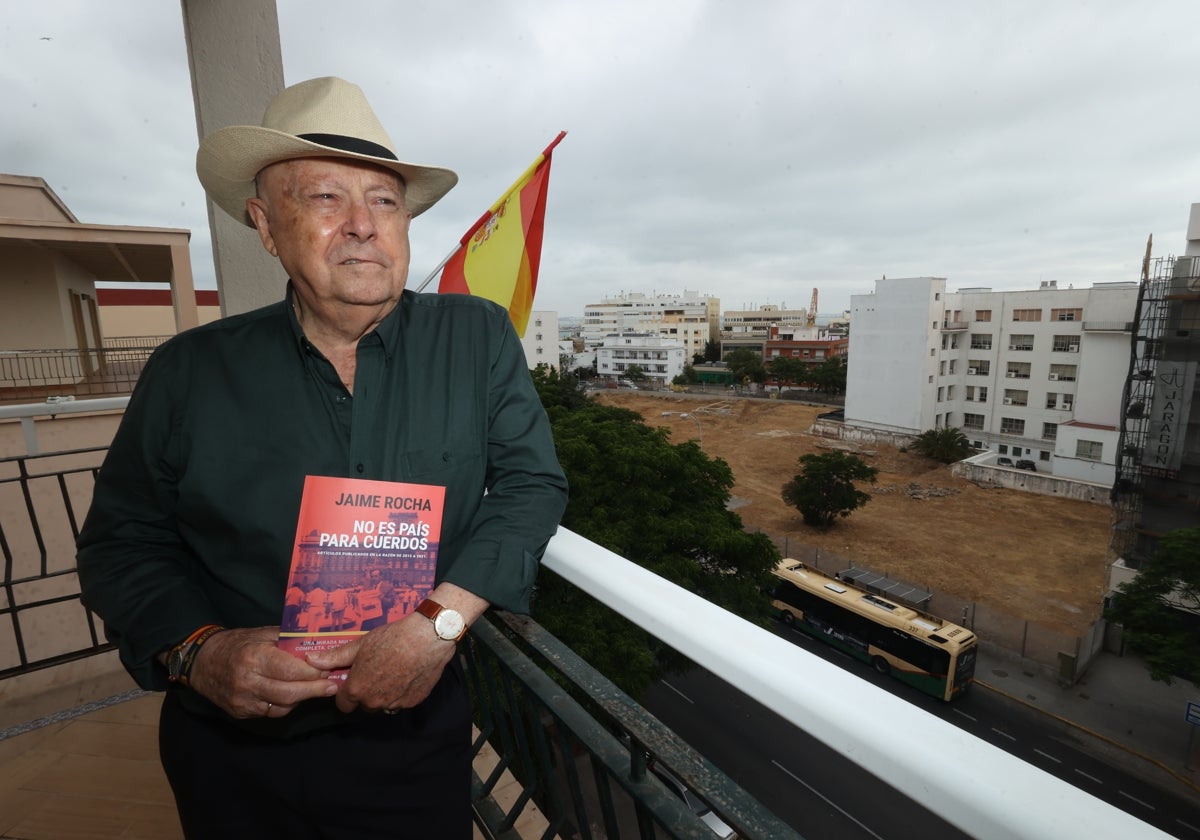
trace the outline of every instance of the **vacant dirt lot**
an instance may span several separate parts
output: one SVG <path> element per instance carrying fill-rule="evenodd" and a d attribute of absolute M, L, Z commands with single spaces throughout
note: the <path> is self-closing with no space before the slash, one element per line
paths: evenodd
<path fill-rule="evenodd" d="M 670 428 L 674 442 L 697 438 L 697 426 L 689 419 L 661 416 L 664 411 L 694 411 L 701 424 L 704 451 L 727 461 L 737 480 L 733 492 L 746 529 L 763 531 L 794 551 L 797 545 L 815 546 L 878 572 L 984 604 L 1018 617 L 1081 634 L 1099 615 L 1104 586 L 1110 510 L 1104 506 L 1001 489 L 986 489 L 951 475 L 949 467 L 884 445 L 864 447 L 856 452 L 880 472 L 869 503 L 825 532 L 805 526 L 798 512 L 781 501 L 779 488 L 796 474 L 799 456 L 842 444 L 817 438 L 806 432 L 821 409 L 785 401 L 747 400 L 716 401 L 709 397 L 605 391 L 596 399 L 639 412 L 649 424 Z"/>

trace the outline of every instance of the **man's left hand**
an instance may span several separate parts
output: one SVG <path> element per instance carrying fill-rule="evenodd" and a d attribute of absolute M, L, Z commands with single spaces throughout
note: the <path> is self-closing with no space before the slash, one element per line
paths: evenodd
<path fill-rule="evenodd" d="M 344 713 L 356 710 L 386 712 L 416 706 L 428 696 L 457 651 L 457 644 L 438 638 L 430 620 L 414 611 L 402 619 L 375 629 L 361 637 L 337 648 L 308 656 L 306 661 L 322 670 L 350 667 L 349 675 L 336 694 L 336 704 Z M 443 583 L 430 594 L 430 598 L 447 607 L 458 610 L 469 625 L 487 608 L 487 602 L 462 589 Z"/>

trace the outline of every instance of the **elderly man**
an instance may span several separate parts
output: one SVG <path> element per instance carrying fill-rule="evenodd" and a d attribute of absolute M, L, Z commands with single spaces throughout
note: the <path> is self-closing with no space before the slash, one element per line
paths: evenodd
<path fill-rule="evenodd" d="M 291 278 L 283 302 L 188 331 L 163 345 L 148 362 L 96 482 L 93 504 L 79 538 L 79 570 L 86 603 L 102 617 L 126 667 L 144 688 L 167 691 L 160 720 L 160 752 L 188 838 L 469 838 L 470 709 L 455 642 L 489 604 L 525 611 L 539 559 L 565 507 L 566 485 L 508 313 L 481 299 L 406 292 L 410 219 L 435 203 L 458 179 L 450 170 L 403 163 L 358 87 L 329 77 L 288 87 L 269 106 L 261 126 L 226 127 L 203 140 L 197 159 L 199 177 L 215 203 L 254 229 Z M 436 587 L 416 611 L 336 649 L 300 660 L 276 647 L 303 479 L 310 474 L 445 485 L 446 496 Z M 350 668 L 345 682 L 326 679 L 331 669 Z"/>

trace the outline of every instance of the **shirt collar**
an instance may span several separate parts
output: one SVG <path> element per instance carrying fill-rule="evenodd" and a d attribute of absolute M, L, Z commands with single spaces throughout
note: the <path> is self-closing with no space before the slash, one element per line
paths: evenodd
<path fill-rule="evenodd" d="M 409 303 L 412 293 L 406 290 L 394 308 L 376 328 L 360 340 L 377 341 L 383 349 L 386 359 L 390 362 L 399 336 L 401 316 L 399 311 Z M 306 337 L 297 317 L 294 302 L 294 291 L 292 283 L 289 279 L 285 292 L 285 307 L 289 323 L 298 349 L 303 353 L 307 353 L 307 348 L 312 346 Z"/>

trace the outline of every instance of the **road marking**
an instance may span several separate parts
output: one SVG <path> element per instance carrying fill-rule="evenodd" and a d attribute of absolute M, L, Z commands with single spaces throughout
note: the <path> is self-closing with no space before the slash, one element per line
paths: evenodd
<path fill-rule="evenodd" d="M 1152 811 L 1157 810 L 1154 806 L 1123 791 L 1118 790 L 1119 794 L 1134 802 L 1135 802 Z"/>
<path fill-rule="evenodd" d="M 1102 780 L 1099 779 L 1083 771 L 1076 768 L 1074 772 L 1087 778 L 1097 784 L 1103 784 Z"/>
<path fill-rule="evenodd" d="M 1015 743 L 1017 741 L 1016 737 L 1010 734 L 1000 730 L 993 727 L 992 731 L 1001 736 L 1006 738 Z"/>
<path fill-rule="evenodd" d="M 1180 825 L 1197 834 L 1200 834 L 1200 828 L 1195 827 L 1184 821 L 1176 818 L 1176 822 Z"/>
<path fill-rule="evenodd" d="M 772 763 L 791 778 L 802 785 L 867 833 L 878 840 L 883 840 L 883 838 L 838 805 L 781 764 L 777 760 L 772 760 Z"/>
<path fill-rule="evenodd" d="M 662 684 L 674 692 L 680 697 L 690 704 L 694 705 L 694 701 L 688 696 L 665 680 L 661 680 Z"/>
<path fill-rule="evenodd" d="M 960 710 L 956 708 L 951 710 L 952 711 L 974 722 L 978 722 L 977 718 Z"/>
<path fill-rule="evenodd" d="M 1061 765 L 1062 761 L 1056 757 L 1045 752 L 1039 749 L 1035 748 L 1035 752 L 1044 757 Z"/>

